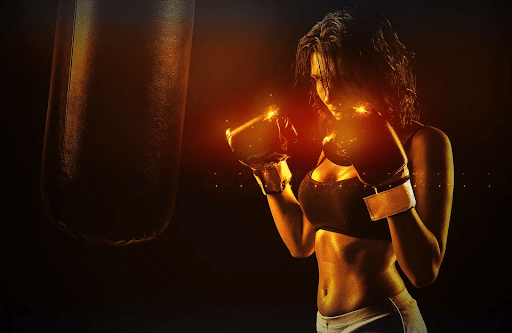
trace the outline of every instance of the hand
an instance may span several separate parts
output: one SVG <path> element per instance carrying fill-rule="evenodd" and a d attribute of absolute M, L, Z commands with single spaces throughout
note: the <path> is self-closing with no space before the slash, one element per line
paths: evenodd
<path fill-rule="evenodd" d="M 232 130 L 228 129 L 226 132 L 226 137 L 229 145 L 241 163 L 251 168 L 256 179 L 264 194 L 278 194 L 282 192 L 291 179 L 291 173 L 286 162 L 288 155 L 288 144 L 296 141 L 297 137 L 297 133 L 288 118 L 279 116 L 275 110 L 268 113 L 252 119 L 240 126 Z"/>
<path fill-rule="evenodd" d="M 296 142 L 297 137 L 297 133 L 288 118 L 278 115 L 276 110 L 252 119 L 237 127 L 226 131 L 226 138 L 230 147 L 241 163 L 255 169 L 261 169 L 265 164 L 276 163 L 285 160 L 288 156 L 288 144 Z"/>
<path fill-rule="evenodd" d="M 375 187 L 408 177 L 407 164 L 407 158 L 401 143 L 391 125 L 375 110 L 368 111 L 354 111 L 334 123 L 334 129 L 323 141 L 323 149 L 327 158 L 336 164 L 345 166 L 354 165 L 360 179 L 365 184 Z"/>

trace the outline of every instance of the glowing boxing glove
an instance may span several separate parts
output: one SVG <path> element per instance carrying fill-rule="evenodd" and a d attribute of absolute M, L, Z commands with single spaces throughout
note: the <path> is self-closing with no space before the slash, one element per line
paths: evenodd
<path fill-rule="evenodd" d="M 288 157 L 288 147 L 290 143 L 294 143 L 297 138 L 297 133 L 288 118 L 278 115 L 277 110 L 273 110 L 265 114 L 252 119 L 237 127 L 226 131 L 226 138 L 230 147 L 241 163 L 250 167 L 253 171 L 254 175 L 261 187 L 264 194 L 272 194 L 281 193 L 291 178 L 291 173 L 287 165 L 286 160 Z"/>
<path fill-rule="evenodd" d="M 336 164 L 344 166 L 353 165 L 358 173 L 359 178 L 362 182 L 375 188 L 376 194 L 365 198 L 366 203 L 372 220 L 376 220 L 393 215 L 414 207 L 416 203 L 410 182 L 407 167 L 407 157 L 397 135 L 391 126 L 378 112 L 371 110 L 359 109 L 345 116 L 334 124 L 334 129 L 323 141 L 323 149 L 327 158 Z"/>

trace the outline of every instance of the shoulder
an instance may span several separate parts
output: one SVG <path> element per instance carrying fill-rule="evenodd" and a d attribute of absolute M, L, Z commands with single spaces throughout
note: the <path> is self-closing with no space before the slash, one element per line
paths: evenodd
<path fill-rule="evenodd" d="M 413 163 L 419 162 L 425 165 L 431 165 L 439 167 L 448 163 L 451 163 L 452 155 L 451 143 L 447 135 L 442 131 L 434 127 L 424 125 L 412 138 L 410 155 Z"/>
<path fill-rule="evenodd" d="M 412 146 L 413 150 L 417 149 L 424 150 L 435 150 L 433 151 L 445 150 L 451 147 L 450 141 L 447 135 L 442 131 L 436 128 L 431 126 L 424 126 L 416 133 L 412 139 Z"/>

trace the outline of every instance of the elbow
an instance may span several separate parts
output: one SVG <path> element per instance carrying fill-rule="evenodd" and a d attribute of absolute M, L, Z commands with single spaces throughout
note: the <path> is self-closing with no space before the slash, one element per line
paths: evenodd
<path fill-rule="evenodd" d="M 435 281 L 436 277 L 428 279 L 422 278 L 424 279 L 419 279 L 411 280 L 412 284 L 417 288 L 422 288 L 427 286 L 431 284 Z"/>
<path fill-rule="evenodd" d="M 437 278 L 439 270 L 439 268 L 433 267 L 431 269 L 426 272 L 417 275 L 410 279 L 411 283 L 417 288 L 422 288 L 427 286 L 433 283 Z"/>
<path fill-rule="evenodd" d="M 436 254 L 431 260 L 424 263 L 424 265 L 417 265 L 408 277 L 413 285 L 417 288 L 422 288 L 427 286 L 433 283 L 437 279 L 444 255 L 444 251 Z"/>
<path fill-rule="evenodd" d="M 312 253 L 314 253 L 314 249 L 308 250 L 310 249 L 290 249 L 290 254 L 291 254 L 293 258 L 306 258 L 310 256 L 311 256 Z"/>
<path fill-rule="evenodd" d="M 292 257 L 295 258 L 306 258 L 310 256 L 312 254 L 302 253 L 292 253 Z"/>

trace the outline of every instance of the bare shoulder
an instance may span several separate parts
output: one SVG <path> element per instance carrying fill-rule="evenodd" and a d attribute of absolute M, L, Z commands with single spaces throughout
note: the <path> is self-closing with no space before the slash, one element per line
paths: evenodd
<path fill-rule="evenodd" d="M 431 126 L 424 125 L 416 134 L 413 139 L 413 144 L 418 145 L 436 145 L 442 147 L 450 144 L 448 136 L 441 130 Z"/>
<path fill-rule="evenodd" d="M 417 166 L 421 166 L 419 165 L 434 167 L 432 168 L 446 167 L 452 163 L 452 150 L 450 141 L 447 135 L 443 131 L 431 126 L 423 126 L 414 136 L 411 143 L 411 161 Z"/>

